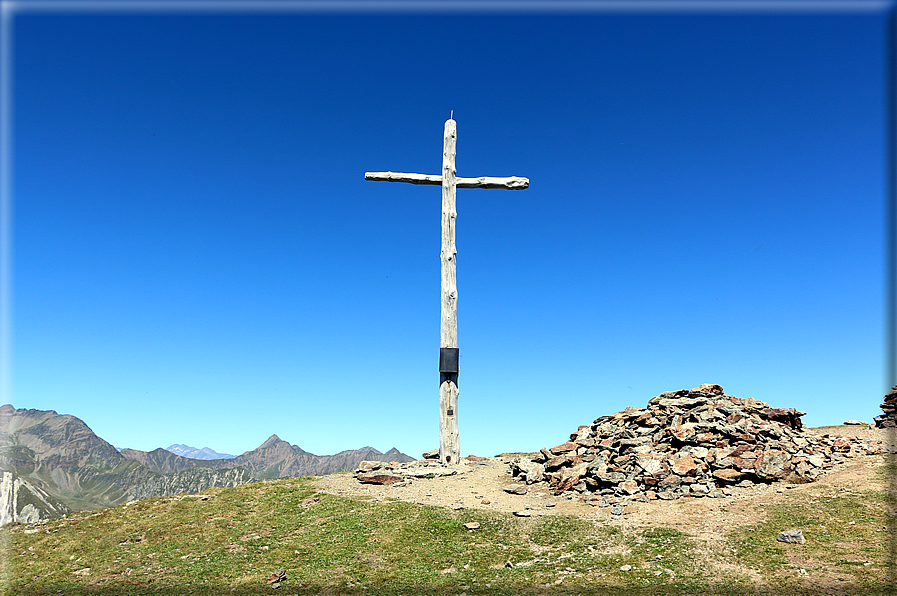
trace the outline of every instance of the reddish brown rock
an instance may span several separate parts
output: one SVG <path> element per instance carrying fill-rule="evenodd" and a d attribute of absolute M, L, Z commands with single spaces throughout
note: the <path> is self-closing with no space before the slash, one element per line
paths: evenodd
<path fill-rule="evenodd" d="M 664 478 L 659 482 L 659 486 L 665 489 L 678 487 L 682 483 L 682 479 L 679 475 L 671 474 Z"/>
<path fill-rule="evenodd" d="M 696 475 L 698 470 L 698 466 L 692 458 L 686 456 L 673 461 L 671 471 L 677 475 L 683 477 L 692 477 Z"/>
<path fill-rule="evenodd" d="M 715 445 L 718 437 L 715 433 L 707 432 L 697 435 L 696 440 L 700 443 L 708 445 Z"/>
<path fill-rule="evenodd" d="M 576 450 L 578 446 L 577 444 L 571 441 L 566 442 L 548 450 L 557 455 Z"/>
<path fill-rule="evenodd" d="M 739 458 L 737 457 L 733 459 L 736 468 L 741 469 L 748 469 L 755 468 L 756 464 L 756 457 L 748 458 Z"/>
<path fill-rule="evenodd" d="M 720 385 L 714 384 L 703 384 L 695 388 L 691 389 L 691 391 L 696 392 L 708 393 L 714 395 L 724 395 L 724 390 Z"/>
<path fill-rule="evenodd" d="M 840 453 L 848 453 L 851 449 L 851 443 L 846 439 L 841 437 L 834 440 L 832 444 L 832 451 Z"/>
<path fill-rule="evenodd" d="M 564 466 L 572 465 L 574 460 L 576 456 L 571 454 L 572 455 L 563 455 L 552 458 L 545 462 L 544 469 L 549 471 L 556 470 Z"/>
<path fill-rule="evenodd" d="M 280 582 L 284 581 L 286 578 L 286 570 L 282 569 L 278 569 L 268 576 L 265 583 L 272 584 L 277 584 L 271 587 L 279 587 Z"/>
<path fill-rule="evenodd" d="M 754 466 L 757 476 L 762 479 L 781 479 L 788 475 L 791 471 L 790 458 L 787 452 L 775 450 L 770 450 L 759 453 Z"/>
<path fill-rule="evenodd" d="M 734 455 L 742 459 L 749 459 L 751 460 L 756 459 L 759 453 L 756 445 L 740 445 L 735 449 Z"/>
<path fill-rule="evenodd" d="M 713 476 L 717 478 L 726 482 L 734 482 L 740 480 L 744 475 L 742 472 L 729 468 L 725 469 L 718 469 L 713 472 Z"/>
<path fill-rule="evenodd" d="M 792 428 L 799 429 L 803 427 L 803 423 L 799 418 L 805 414 L 805 412 L 801 412 L 791 408 L 780 409 L 778 408 L 765 408 L 759 412 L 764 418 L 778 422 Z"/>
<path fill-rule="evenodd" d="M 570 490 L 578 484 L 582 476 L 585 472 L 585 464 L 580 464 L 572 467 L 563 469 L 558 476 L 558 483 L 556 489 L 557 493 L 561 493 Z"/>
<path fill-rule="evenodd" d="M 638 484 L 633 480 L 626 480 L 619 485 L 627 494 L 633 494 L 639 491 Z"/>

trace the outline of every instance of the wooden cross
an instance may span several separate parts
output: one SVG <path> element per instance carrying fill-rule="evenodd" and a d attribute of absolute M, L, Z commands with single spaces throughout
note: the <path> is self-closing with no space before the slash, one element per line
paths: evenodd
<path fill-rule="evenodd" d="M 456 153 L 456 122 L 451 118 L 445 122 L 442 175 L 383 172 L 365 172 L 365 180 L 401 182 L 442 186 L 441 314 L 440 363 L 440 436 L 439 459 L 441 464 L 457 464 L 460 460 L 459 437 L 457 418 L 458 381 L 457 310 L 455 226 L 456 215 L 456 188 L 483 188 L 524 189 L 528 187 L 529 179 L 520 177 L 499 178 L 495 177 L 461 178 L 456 177 L 455 159 Z"/>

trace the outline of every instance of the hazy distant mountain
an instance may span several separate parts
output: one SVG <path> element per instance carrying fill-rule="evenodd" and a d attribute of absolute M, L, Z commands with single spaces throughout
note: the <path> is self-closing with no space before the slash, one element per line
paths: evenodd
<path fill-rule="evenodd" d="M 221 460 L 197 460 L 177 455 L 165 449 L 159 448 L 149 452 L 125 448 L 120 451 L 121 455 L 126 459 L 135 461 L 153 472 L 160 474 L 171 474 L 190 469 L 202 468 L 207 469 L 215 469 L 220 467 Z"/>
<path fill-rule="evenodd" d="M 251 471 L 253 475 L 261 479 L 268 479 L 340 472 L 355 469 L 360 461 L 366 460 L 407 462 L 415 460 L 394 448 L 383 454 L 372 447 L 343 451 L 334 455 L 320 456 L 309 453 L 282 440 L 276 434 L 268 438 L 260 447 L 229 460 L 219 460 L 219 466 L 241 466 Z"/>
<path fill-rule="evenodd" d="M 324 456 L 314 455 L 273 435 L 255 450 L 225 459 L 198 459 L 185 457 L 161 448 L 148 452 L 124 448 L 120 451 L 99 437 L 81 420 L 71 415 L 60 415 L 54 411 L 16 409 L 7 404 L 0 407 L 0 525 L 14 521 L 33 521 L 55 517 L 69 510 L 84 510 L 117 505 L 130 499 L 184 493 L 197 493 L 212 487 L 230 487 L 256 480 L 329 473 L 352 470 L 363 460 L 410 461 L 414 459 L 395 449 L 382 453 L 370 447 Z"/>
<path fill-rule="evenodd" d="M 199 449 L 183 444 L 174 444 L 166 448 L 166 450 L 177 455 L 188 458 L 201 460 L 224 459 L 231 459 L 235 457 L 234 455 L 218 453 L 210 448 L 206 447 Z"/>
<path fill-rule="evenodd" d="M 125 449 L 120 452 L 124 457 L 137 461 L 151 470 L 161 474 L 168 474 L 192 468 L 217 469 L 240 467 L 247 469 L 258 479 L 269 479 L 341 472 L 355 469 L 360 461 L 367 460 L 408 462 L 414 459 L 393 448 L 384 454 L 371 447 L 343 451 L 334 455 L 319 456 L 305 451 L 296 445 L 292 445 L 282 440 L 275 433 L 257 448 L 229 459 L 198 460 L 182 457 L 167 450 L 159 449 L 149 452 Z"/>

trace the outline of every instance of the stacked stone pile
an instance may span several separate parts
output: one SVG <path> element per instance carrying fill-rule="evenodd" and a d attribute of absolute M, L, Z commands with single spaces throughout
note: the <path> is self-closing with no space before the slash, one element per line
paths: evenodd
<path fill-rule="evenodd" d="M 880 406 L 884 413 L 874 418 L 876 428 L 893 428 L 897 427 L 897 385 L 895 385 L 890 392 L 885 395 L 884 402 Z"/>
<path fill-rule="evenodd" d="M 696 388 L 663 393 L 651 399 L 646 408 L 629 407 L 615 414 L 601 417 L 588 426 L 580 426 L 567 442 L 550 449 L 544 448 L 532 459 L 517 459 L 509 465 L 509 473 L 525 483 L 547 482 L 554 494 L 619 497 L 634 499 L 673 499 L 683 496 L 720 496 L 731 485 L 748 486 L 779 481 L 798 483 L 813 481 L 844 457 L 881 451 L 879 442 L 814 435 L 806 431 L 800 418 L 806 413 L 790 408 L 773 408 L 763 401 L 726 395 L 719 385 L 706 384 Z"/>

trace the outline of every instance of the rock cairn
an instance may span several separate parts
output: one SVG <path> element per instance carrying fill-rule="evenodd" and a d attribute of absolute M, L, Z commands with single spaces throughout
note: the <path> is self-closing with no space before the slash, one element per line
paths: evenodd
<path fill-rule="evenodd" d="M 773 408 L 761 401 L 725 395 L 721 385 L 705 384 L 696 388 L 663 393 L 651 399 L 646 408 L 630 407 L 615 414 L 601 417 L 571 434 L 569 441 L 550 449 L 542 448 L 535 457 L 511 461 L 508 470 L 515 478 L 528 484 L 546 481 L 554 494 L 580 495 L 582 499 L 672 499 L 684 496 L 723 496 L 731 485 L 745 486 L 780 481 L 801 483 L 813 481 L 842 458 L 864 453 L 880 453 L 879 442 L 815 435 L 803 431 L 802 412 L 791 408 Z"/>
<path fill-rule="evenodd" d="M 874 418 L 876 428 L 893 428 L 897 427 L 897 385 L 895 385 L 890 392 L 885 395 L 884 402 L 880 406 L 884 413 Z"/>

